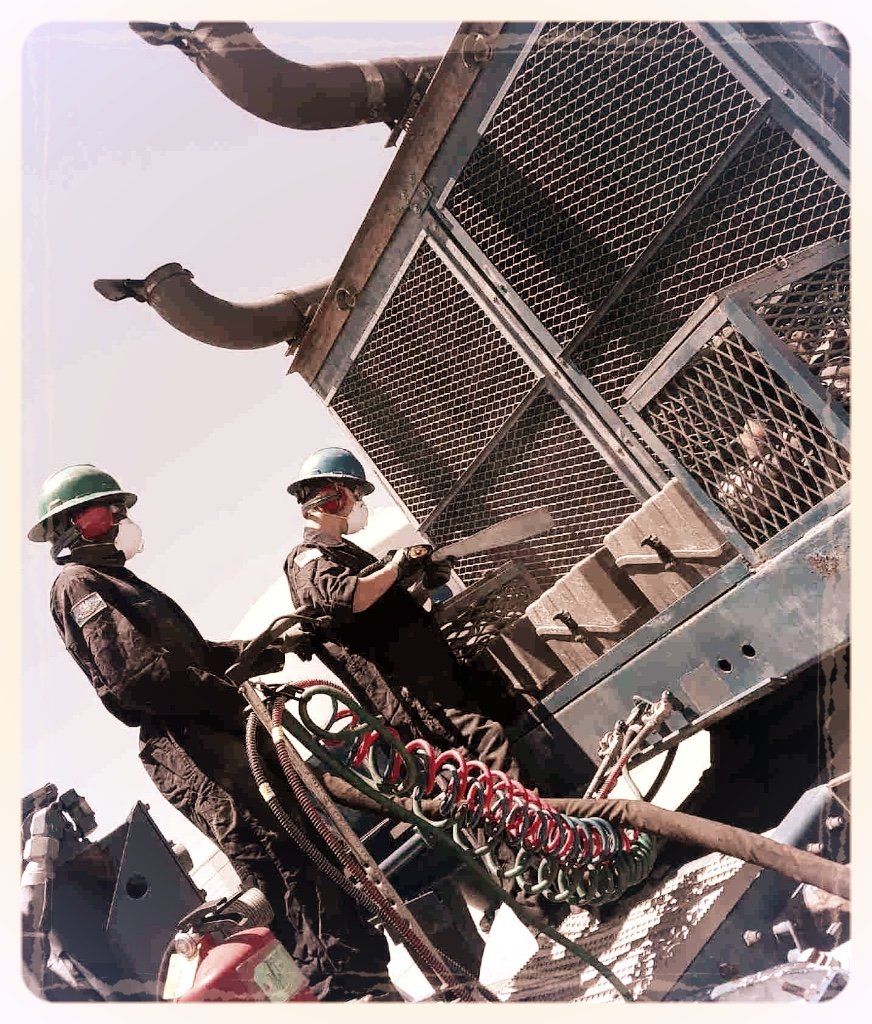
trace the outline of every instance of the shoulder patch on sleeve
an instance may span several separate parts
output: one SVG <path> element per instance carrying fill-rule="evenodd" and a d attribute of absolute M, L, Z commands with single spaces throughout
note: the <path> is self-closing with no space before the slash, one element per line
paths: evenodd
<path fill-rule="evenodd" d="M 76 622 L 79 626 L 83 625 L 102 610 L 108 606 L 105 601 L 97 592 L 92 592 L 74 604 L 71 609 L 73 617 Z"/>
<path fill-rule="evenodd" d="M 315 547 L 308 548 L 298 554 L 294 559 L 294 564 L 300 568 L 320 557 L 322 557 L 323 553 L 320 548 Z"/>

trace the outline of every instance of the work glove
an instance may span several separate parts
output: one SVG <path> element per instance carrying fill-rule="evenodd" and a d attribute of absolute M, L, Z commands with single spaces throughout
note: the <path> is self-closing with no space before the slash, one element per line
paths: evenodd
<path fill-rule="evenodd" d="M 430 558 L 426 558 L 423 574 L 423 586 L 428 590 L 434 590 L 448 583 L 455 564 L 457 560 L 450 557 L 446 559 L 434 560 Z"/>
<path fill-rule="evenodd" d="M 397 569 L 397 584 L 406 588 L 410 587 L 423 578 L 427 560 L 432 549 L 427 545 L 414 545 L 414 546 L 397 550 L 393 552 L 387 552 L 390 557 L 388 564 L 392 564 Z"/>
<path fill-rule="evenodd" d="M 279 672 L 284 668 L 285 653 L 281 642 L 276 642 L 265 648 L 256 658 L 252 666 L 252 670 L 253 674 L 267 674 Z"/>

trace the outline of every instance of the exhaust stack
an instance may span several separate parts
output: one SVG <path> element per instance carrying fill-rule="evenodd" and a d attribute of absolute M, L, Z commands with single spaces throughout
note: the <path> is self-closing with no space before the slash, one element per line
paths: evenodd
<path fill-rule="evenodd" d="M 301 338 L 315 309 L 328 288 L 330 281 L 324 281 L 298 291 L 285 291 L 257 303 L 233 303 L 209 294 L 194 283 L 193 274 L 178 263 L 169 263 L 159 267 L 142 280 L 122 279 L 101 279 L 94 282 L 94 287 L 106 300 L 117 301 L 132 297 L 140 302 L 147 302 L 167 323 L 188 336 L 206 344 L 227 349 L 244 350 L 257 349 L 284 342 L 293 343 Z"/>
<path fill-rule="evenodd" d="M 386 58 L 358 64 L 347 62 L 308 66 L 289 61 L 265 47 L 245 22 L 200 22 L 192 29 L 149 22 L 130 22 L 131 29 L 152 46 L 172 45 L 181 50 L 226 97 L 243 109 L 264 120 L 280 126 L 304 130 L 319 130 L 382 122 L 393 126 L 406 119 L 417 88 L 431 77 L 441 59 L 438 55 L 418 58 Z"/>

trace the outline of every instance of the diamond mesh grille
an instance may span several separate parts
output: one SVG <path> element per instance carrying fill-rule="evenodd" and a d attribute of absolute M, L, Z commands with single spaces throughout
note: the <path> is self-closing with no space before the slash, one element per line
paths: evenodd
<path fill-rule="evenodd" d="M 678 23 L 562 23 L 548 26 L 537 42 L 449 197 L 448 208 L 557 340 L 567 342 L 757 110 L 758 104 L 695 36 Z"/>
<path fill-rule="evenodd" d="M 780 127 L 767 123 L 750 141 L 684 225 L 670 239 L 626 295 L 615 304 L 571 358 L 606 399 L 615 403 L 628 385 L 706 296 L 767 267 L 772 261 L 830 237 L 844 238 L 848 232 L 849 198 Z"/>
<path fill-rule="evenodd" d="M 756 304 L 756 312 L 806 365 L 827 390 L 831 398 L 850 409 L 851 376 L 850 355 L 850 300 L 849 259 L 845 258 L 789 285 Z"/>
<path fill-rule="evenodd" d="M 817 417 L 799 402 L 752 345 L 728 324 L 685 365 L 640 412 L 643 418 L 713 500 L 718 503 L 752 547 L 762 545 L 848 480 L 849 454 L 822 427 Z"/>
<path fill-rule="evenodd" d="M 431 249 L 424 244 L 413 259 L 378 322 L 333 399 L 333 408 L 417 519 L 422 521 L 460 476 L 536 381 L 533 373 Z"/>
<path fill-rule="evenodd" d="M 557 526 L 549 533 L 516 546 L 462 559 L 457 569 L 468 585 L 509 557 L 524 564 L 542 588 L 548 587 L 583 557 L 601 545 L 605 535 L 639 506 L 638 502 L 548 392 L 538 396 L 470 479 L 462 491 L 433 522 L 428 532 L 436 543 L 445 543 L 474 532 L 502 518 L 543 505 L 549 509 Z"/>

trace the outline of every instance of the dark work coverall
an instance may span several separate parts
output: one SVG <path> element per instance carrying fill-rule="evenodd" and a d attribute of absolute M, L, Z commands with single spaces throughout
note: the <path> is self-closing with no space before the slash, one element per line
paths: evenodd
<path fill-rule="evenodd" d="M 442 750 L 458 748 L 489 765 L 517 778 L 517 765 L 509 751 L 509 744 L 502 726 L 486 717 L 476 706 L 473 678 L 467 678 L 433 618 L 402 586 L 394 585 L 365 611 L 353 613 L 352 604 L 358 574 L 377 559 L 346 539 L 335 540 L 314 528 L 306 528 L 302 543 L 292 550 L 285 563 L 293 605 L 300 615 L 329 616 L 334 626 L 318 651 L 319 658 L 345 683 L 354 697 L 394 728 L 405 742 L 417 737 L 429 741 Z"/>
<path fill-rule="evenodd" d="M 351 611 L 358 574 L 377 559 L 345 538 L 335 539 L 314 528 L 305 529 L 302 542 L 289 553 L 285 566 L 293 604 L 298 614 L 332 618 L 331 635 L 320 642 L 316 652 L 359 702 L 395 728 L 404 742 L 420 737 L 443 751 L 454 748 L 517 780 L 519 771 L 503 727 L 483 714 L 475 701 L 475 678 L 458 663 L 434 619 L 403 586 L 393 585 L 364 612 Z M 556 925 L 565 917 L 569 907 L 513 890 L 511 881 L 504 884 L 533 917 Z"/>
<path fill-rule="evenodd" d="M 64 643 L 92 683 L 105 707 L 124 724 L 140 728 L 140 759 L 161 793 L 228 855 L 244 886 L 256 886 L 266 894 L 276 914 L 271 927 L 303 971 L 316 995 L 327 1000 L 348 1000 L 389 985 L 386 969 L 388 954 L 386 940 L 367 924 L 354 901 L 324 879 L 281 831 L 259 794 L 246 760 L 243 735 L 244 700 L 222 673 L 236 660 L 242 644 L 207 642 L 177 604 L 119 564 L 120 554 L 108 544 L 81 548 L 74 562 L 64 565 L 51 591 L 51 611 Z M 269 650 L 257 670 L 277 670 L 282 657 Z M 271 781 L 280 798 L 287 792 L 276 763 Z M 269 769 L 271 744 L 265 744 L 265 763 Z M 294 804 L 282 800 L 292 815 Z"/>

